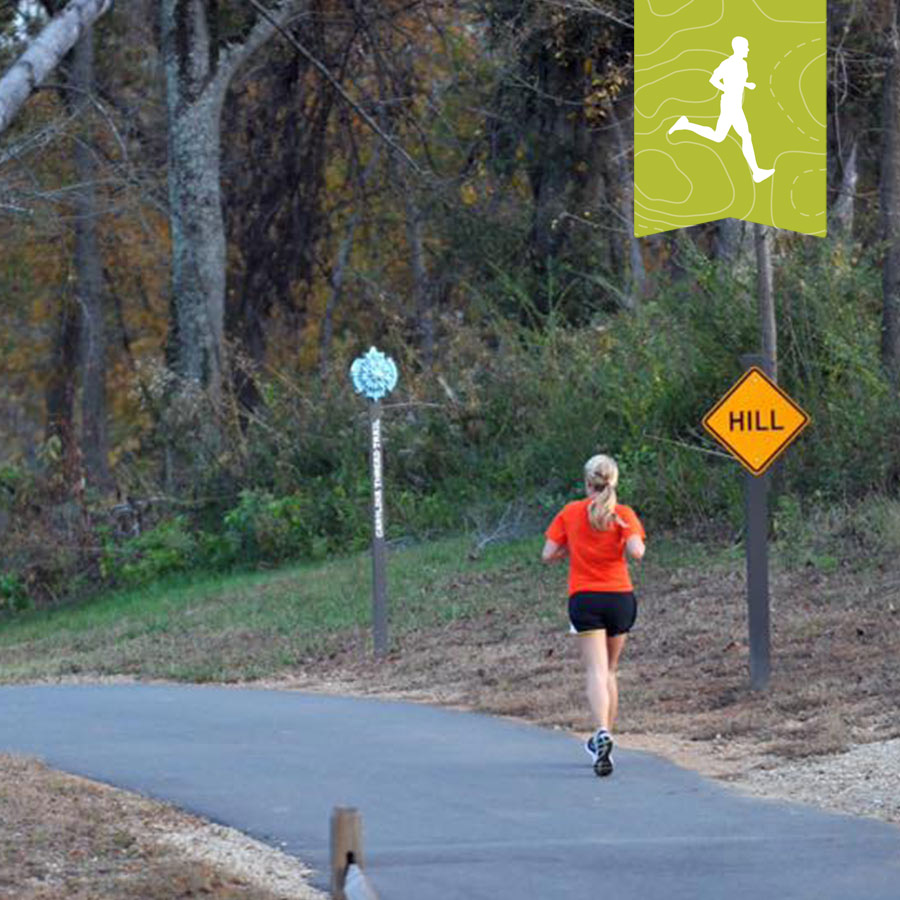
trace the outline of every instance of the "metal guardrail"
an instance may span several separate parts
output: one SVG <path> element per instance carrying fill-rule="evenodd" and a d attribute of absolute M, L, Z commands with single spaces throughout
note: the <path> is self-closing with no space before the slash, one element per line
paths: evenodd
<path fill-rule="evenodd" d="M 357 809 L 350 807 L 336 807 L 332 813 L 331 824 L 331 900 L 378 900 L 377 894 L 364 872 L 364 861 L 362 843 L 362 820 Z"/>

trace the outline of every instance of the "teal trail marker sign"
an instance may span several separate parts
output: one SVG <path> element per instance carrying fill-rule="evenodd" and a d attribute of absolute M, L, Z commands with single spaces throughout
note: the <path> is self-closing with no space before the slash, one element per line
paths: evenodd
<path fill-rule="evenodd" d="M 356 359 L 350 368 L 350 375 L 355 391 L 370 400 L 371 459 L 371 473 L 373 492 L 373 535 L 372 548 L 373 570 L 373 639 L 375 655 L 382 658 L 388 651 L 388 601 L 387 592 L 382 434 L 381 421 L 381 400 L 394 389 L 398 380 L 398 370 L 393 360 L 372 346 L 366 354 Z"/>

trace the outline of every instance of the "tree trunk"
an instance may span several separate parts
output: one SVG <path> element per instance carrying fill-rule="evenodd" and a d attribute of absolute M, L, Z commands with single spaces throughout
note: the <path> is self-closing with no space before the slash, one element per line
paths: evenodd
<path fill-rule="evenodd" d="M 639 239 L 634 235 L 634 221 L 633 172 L 628 160 L 629 148 L 626 143 L 622 128 L 612 103 L 608 107 L 616 144 L 616 155 L 618 170 L 622 219 L 625 225 L 629 251 L 629 266 L 628 283 L 624 295 L 626 308 L 635 309 L 644 293 L 646 284 L 646 273 Z"/>
<path fill-rule="evenodd" d="M 880 201 L 883 239 L 886 245 L 882 276 L 883 299 L 881 355 L 883 364 L 894 386 L 900 389 L 900 37 L 898 33 L 897 6 L 894 2 L 890 35 L 890 55 L 884 90 L 882 154 Z"/>
<path fill-rule="evenodd" d="M 777 337 L 771 255 L 771 230 L 769 226 L 758 224 L 754 224 L 757 265 L 758 303 L 761 338 L 761 352 L 769 362 L 772 379 L 777 381 Z"/>
<path fill-rule="evenodd" d="M 168 174 L 172 252 L 172 341 L 176 372 L 183 378 L 209 388 L 214 399 L 221 395 L 224 343 L 225 240 L 220 191 L 220 145 L 219 122 L 224 93 L 213 68 L 214 52 L 204 4 L 198 0 L 165 0 L 161 5 L 162 17 L 161 39 L 169 123 L 169 149 Z"/>
<path fill-rule="evenodd" d="M 831 211 L 832 234 L 839 239 L 848 241 L 852 239 L 855 208 L 855 197 L 858 179 L 858 169 L 857 154 L 858 142 L 854 139 L 847 159 L 842 161 L 842 174 L 840 190 Z"/>
<path fill-rule="evenodd" d="M 4 132 L 24 102 L 33 91 L 59 63 L 79 40 L 87 28 L 112 6 L 112 0 L 72 0 L 60 15 L 56 16 L 29 45 L 26 50 L 0 80 L 0 133 Z"/>
<path fill-rule="evenodd" d="M 76 303 L 67 292 L 62 295 L 57 329 L 53 344 L 50 372 L 45 391 L 46 423 L 46 439 L 56 438 L 60 441 L 62 456 L 67 460 L 77 454 L 74 430 L 74 413 L 77 378 L 78 339 L 80 314 Z"/>
<path fill-rule="evenodd" d="M 334 314 L 342 296 L 346 267 L 352 250 L 355 234 L 361 211 L 357 208 L 352 215 L 340 244 L 331 277 L 331 289 L 321 321 L 319 340 L 319 371 L 322 381 L 326 380 L 330 374 L 331 356 L 331 348 L 333 337 Z"/>
<path fill-rule="evenodd" d="M 172 247 L 172 285 L 175 320 L 173 324 L 178 375 L 209 388 L 213 398 L 221 392 L 224 357 L 225 241 L 219 178 L 220 148 L 218 129 L 220 105 L 215 98 L 204 97 L 201 102 L 170 110 L 169 200 Z"/>
<path fill-rule="evenodd" d="M 334 149 L 330 118 L 338 93 L 330 86 L 323 88 L 318 72 L 289 43 L 276 40 L 275 45 L 250 71 L 238 76 L 224 103 L 223 124 L 231 139 L 223 145 L 223 191 L 228 252 L 226 295 L 226 339 L 243 350 L 256 366 L 264 363 L 267 350 L 268 323 L 276 309 L 286 313 L 280 327 L 289 333 L 303 327 L 320 261 L 319 251 L 330 231 L 330 219 L 324 208 L 327 191 L 325 174 Z M 354 34 L 347 35 L 319 19 L 305 20 L 302 33 L 304 42 L 329 69 L 343 70 Z M 257 409 L 263 402 L 251 372 L 238 367 L 233 374 L 241 409 Z M 350 112 L 341 121 L 349 127 Z M 326 309 L 336 295 L 333 288 Z"/>
<path fill-rule="evenodd" d="M 69 80 L 73 107 L 81 109 L 82 129 L 75 142 L 74 157 L 77 186 L 75 193 L 76 244 L 75 248 L 76 294 L 81 313 L 82 425 L 81 448 L 88 479 L 94 484 L 105 485 L 109 483 L 106 387 L 106 337 L 105 332 L 102 271 L 97 238 L 96 166 L 90 142 L 90 126 L 89 101 L 94 85 L 94 48 L 93 29 L 88 27 L 74 49 Z"/>
<path fill-rule="evenodd" d="M 351 255 L 356 232 L 365 204 L 364 194 L 365 188 L 380 159 L 381 144 L 377 143 L 365 168 L 360 175 L 356 187 L 356 194 L 353 213 L 345 228 L 345 232 L 340 244 L 337 258 L 331 276 L 331 291 L 323 316 L 320 335 L 320 352 L 319 365 L 320 375 L 323 380 L 329 375 L 331 348 L 333 336 L 334 315 L 343 293 L 346 269 Z"/>
<path fill-rule="evenodd" d="M 168 122 L 170 227 L 172 244 L 172 314 L 169 355 L 179 376 L 206 388 L 215 404 L 221 398 L 225 360 L 224 325 L 226 245 L 220 186 L 220 118 L 227 86 L 240 66 L 277 31 L 275 22 L 284 23 L 290 13 L 302 5 L 301 0 L 286 0 L 273 10 L 274 20 L 260 17 L 242 43 L 220 46 L 214 37 L 205 0 L 165 0 L 160 4 L 162 62 L 165 73 Z"/>
<path fill-rule="evenodd" d="M 536 61 L 537 78 L 543 97 L 535 102 L 534 149 L 528 171 L 534 203 L 530 244 L 536 267 L 542 273 L 550 261 L 559 255 L 564 243 L 568 226 L 560 220 L 567 207 L 566 192 L 571 171 L 573 134 L 577 127 L 563 101 L 569 96 L 567 74 L 564 66 L 560 65 L 549 48 L 544 48 Z M 539 298 L 537 304 L 542 312 L 550 312 L 550 298 Z"/>
<path fill-rule="evenodd" d="M 413 307 L 423 365 L 426 370 L 430 370 L 433 364 L 434 348 L 434 327 L 431 286 L 427 267 L 424 234 L 425 227 L 423 213 L 413 194 L 413 186 L 407 183 L 405 203 L 406 209 L 406 228 L 408 247 L 410 255 L 410 271 L 412 280 L 413 300 Z"/>
<path fill-rule="evenodd" d="M 741 220 L 730 218 L 717 221 L 714 226 L 713 247 L 713 258 L 718 262 L 729 266 L 738 262 L 742 255 L 743 235 L 744 224 Z"/>
<path fill-rule="evenodd" d="M 575 216 L 582 221 L 573 230 L 572 240 L 575 259 L 588 260 L 605 274 L 613 274 L 616 270 L 614 255 L 615 246 L 610 238 L 613 232 L 598 231 L 597 226 L 611 216 L 617 218 L 619 213 L 615 196 L 608 196 L 607 178 L 607 161 L 613 158 L 615 152 L 606 139 L 607 133 L 605 129 L 585 127 L 576 131 L 575 138 L 576 157 L 578 161 L 573 174 L 572 209 Z"/>

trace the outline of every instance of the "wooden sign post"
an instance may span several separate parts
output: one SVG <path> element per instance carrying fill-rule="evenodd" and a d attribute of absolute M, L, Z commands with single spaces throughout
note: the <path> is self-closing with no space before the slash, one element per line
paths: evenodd
<path fill-rule="evenodd" d="M 344 889 L 344 882 L 349 862 L 354 860 L 357 865 L 363 866 L 362 829 L 361 816 L 355 807 L 336 807 L 333 811 L 331 819 L 331 897 L 335 900 L 346 900 Z"/>
<path fill-rule="evenodd" d="M 370 406 L 371 438 L 371 466 L 373 493 L 373 535 L 372 550 L 373 572 L 373 639 L 375 654 L 380 657 L 386 654 L 388 642 L 387 627 L 387 597 L 384 501 L 381 430 L 381 403 L 375 400 Z"/>
<path fill-rule="evenodd" d="M 398 378 L 397 367 L 392 360 L 372 346 L 365 355 L 354 361 L 350 374 L 356 392 L 364 395 L 372 402 L 370 408 L 371 449 L 370 455 L 373 496 L 373 528 L 372 549 L 373 571 L 373 593 L 372 612 L 374 649 L 376 657 L 384 657 L 388 648 L 388 609 L 385 536 L 385 505 L 384 500 L 381 401 L 396 385 Z"/>
<path fill-rule="evenodd" d="M 750 682 L 753 690 L 761 690 L 768 686 L 771 671 L 770 652 L 770 608 L 768 554 L 768 502 L 769 472 L 757 476 L 745 471 L 744 477 L 745 511 L 745 548 L 747 583 L 748 629 L 750 664 Z"/>
<path fill-rule="evenodd" d="M 770 608 L 768 570 L 768 468 L 809 423 L 809 416 L 770 378 L 766 357 L 748 355 L 741 358 L 742 365 L 750 367 L 703 419 L 705 429 L 745 467 L 745 535 L 751 688 L 759 691 L 768 685 L 770 674 Z"/>

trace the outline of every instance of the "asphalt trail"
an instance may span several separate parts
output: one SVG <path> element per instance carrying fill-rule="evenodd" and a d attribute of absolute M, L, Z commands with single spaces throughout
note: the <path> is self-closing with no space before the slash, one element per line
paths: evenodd
<path fill-rule="evenodd" d="M 155 797 L 243 831 L 299 857 L 318 871 L 317 887 L 327 889 L 329 818 L 334 805 L 356 806 L 362 812 L 368 871 L 383 900 L 504 900 L 508 898 L 595 898 L 608 894 L 620 900 L 753 900 L 768 896 L 784 900 L 897 900 L 900 881 L 900 829 L 872 820 L 823 813 L 806 807 L 746 798 L 649 754 L 615 752 L 616 770 L 612 778 L 596 779 L 581 746 L 568 735 L 484 716 L 410 704 L 263 690 L 159 685 L 0 686 L 0 749 L 42 757 L 51 766 Z"/>

